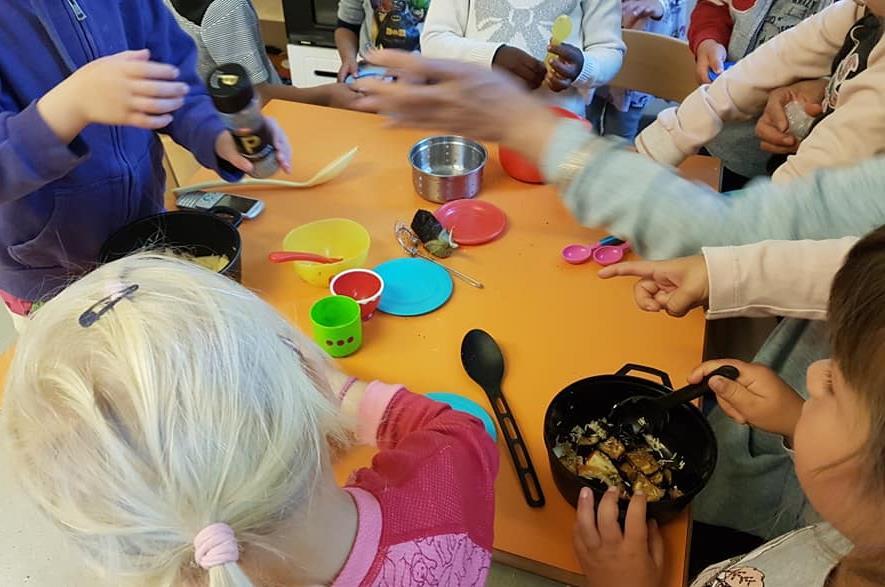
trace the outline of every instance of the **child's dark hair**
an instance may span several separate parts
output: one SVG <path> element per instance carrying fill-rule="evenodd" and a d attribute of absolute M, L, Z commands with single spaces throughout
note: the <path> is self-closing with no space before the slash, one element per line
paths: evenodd
<path fill-rule="evenodd" d="M 882 494 L 885 490 L 885 225 L 864 237 L 850 251 L 843 266 L 834 278 L 831 290 L 828 313 L 831 330 L 833 358 L 847 383 L 858 393 L 869 414 L 870 436 L 860 455 L 866 474 L 866 490 Z M 880 552 L 854 555 L 843 561 L 846 572 L 877 584 L 885 584 L 885 559 Z"/>

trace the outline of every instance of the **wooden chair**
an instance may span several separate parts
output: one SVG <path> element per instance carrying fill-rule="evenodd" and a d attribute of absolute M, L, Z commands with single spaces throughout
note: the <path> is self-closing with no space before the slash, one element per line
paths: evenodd
<path fill-rule="evenodd" d="M 636 90 L 651 94 L 665 100 L 679 102 L 698 87 L 695 75 L 695 61 L 687 43 L 667 36 L 629 29 L 622 29 L 623 37 L 627 50 L 622 68 L 618 74 L 610 83 L 611 87 Z"/>

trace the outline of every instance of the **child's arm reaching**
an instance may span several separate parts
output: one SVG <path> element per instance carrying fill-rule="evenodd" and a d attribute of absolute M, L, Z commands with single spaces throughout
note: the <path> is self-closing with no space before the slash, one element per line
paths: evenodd
<path fill-rule="evenodd" d="M 833 58 L 842 45 L 846 34 L 863 9 L 856 6 L 852 0 L 841 0 L 835 4 L 764 44 L 710 84 L 700 87 L 686 98 L 678 108 L 664 110 L 655 122 L 637 137 L 636 146 L 639 151 L 657 161 L 677 165 L 719 133 L 725 121 L 749 119 L 763 110 L 771 90 L 807 79 L 818 79 L 829 74 Z"/>
<path fill-rule="evenodd" d="M 634 289 L 635 300 L 640 309 L 653 312 L 664 311 L 672 316 L 681 317 L 693 308 L 706 305 L 708 320 L 740 316 L 747 317 L 778 316 L 822 320 L 826 319 L 830 283 L 858 237 L 847 237 L 840 239 L 817 241 L 769 241 L 734 247 L 704 247 L 702 255 L 664 261 L 643 261 L 623 263 L 600 270 L 600 277 L 633 276 L 640 278 Z"/>
<path fill-rule="evenodd" d="M 338 0 L 337 25 L 335 32 L 335 42 L 342 64 L 338 74 L 338 81 L 343 82 L 351 75 L 357 75 L 358 71 L 359 41 L 361 28 L 366 17 L 363 0 Z"/>
<path fill-rule="evenodd" d="M 170 124 L 172 113 L 182 105 L 187 89 L 186 84 L 176 81 L 179 73 L 175 67 L 151 61 L 149 50 L 124 52 L 101 58 L 86 64 L 20 113 L 0 107 L 0 204 L 23 197 L 49 183 L 66 175 L 89 155 L 88 147 L 77 136 L 89 124 L 125 125 L 148 129 L 158 129 Z"/>
<path fill-rule="evenodd" d="M 689 46 L 696 59 L 696 73 L 699 84 L 706 84 L 711 82 L 709 75 L 711 71 L 721 75 L 723 71 L 725 62 L 727 58 L 727 48 L 729 44 L 734 23 L 727 3 L 721 3 L 716 0 L 699 0 L 691 14 L 687 35 Z"/>
<path fill-rule="evenodd" d="M 156 60 L 176 66 L 179 71 L 179 80 L 190 88 L 182 106 L 174 113 L 171 123 L 162 130 L 191 152 L 202 165 L 217 172 L 227 181 L 237 181 L 242 175 L 241 171 L 248 171 L 252 165 L 237 152 L 232 138 L 219 117 L 209 97 L 203 81 L 198 77 L 196 65 L 197 53 L 193 41 L 179 26 L 173 16 L 161 0 L 152 0 L 143 3 L 144 19 L 152 27 L 144 40 Z M 271 124 L 281 166 L 285 169 L 289 167 L 288 152 L 289 148 L 284 136 L 276 125 Z"/>

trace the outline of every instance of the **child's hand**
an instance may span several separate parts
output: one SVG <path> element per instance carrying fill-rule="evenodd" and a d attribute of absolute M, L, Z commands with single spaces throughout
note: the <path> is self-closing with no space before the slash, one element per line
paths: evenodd
<path fill-rule="evenodd" d="M 727 57 L 727 51 L 724 46 L 712 39 L 706 39 L 698 45 L 696 53 L 696 74 L 699 84 L 707 84 L 712 81 L 709 76 L 711 71 L 717 74 L 721 74 L 724 70 L 724 64 Z"/>
<path fill-rule="evenodd" d="M 707 266 L 703 256 L 699 255 L 671 260 L 654 262 L 648 261 L 626 262 L 606 267 L 599 271 L 599 276 L 604 279 L 619 276 L 635 276 L 640 278 L 634 288 L 634 295 L 637 306 L 643 310 L 653 312 L 664 311 L 673 317 L 682 317 L 692 309 L 706 304 L 709 297 L 709 288 Z"/>
<path fill-rule="evenodd" d="M 570 87 L 580 74 L 584 65 L 584 56 L 580 49 L 572 45 L 562 43 L 558 45 L 548 45 L 548 51 L 557 57 L 550 62 L 550 68 L 547 72 L 545 80 L 546 85 L 554 92 L 560 92 Z"/>
<path fill-rule="evenodd" d="M 785 110 L 787 104 L 794 101 L 798 101 L 804 104 L 806 113 L 813 118 L 822 115 L 822 105 L 828 81 L 824 79 L 803 81 L 774 90 L 770 93 L 765 109 L 756 126 L 756 134 L 760 141 L 760 148 L 766 151 L 777 154 L 788 154 L 795 153 L 798 148 L 799 141 L 790 133 L 789 124 Z"/>
<path fill-rule="evenodd" d="M 224 131 L 216 137 L 215 148 L 216 155 L 248 175 L 253 169 L 253 164 L 239 152 L 234 141 L 233 137 L 229 131 Z M 291 173 L 291 148 L 285 133 L 275 120 L 269 117 L 263 117 L 273 137 L 273 144 L 276 151 L 276 159 L 282 169 L 285 173 Z"/>
<path fill-rule="evenodd" d="M 660 19 L 663 17 L 663 10 L 661 2 L 657 0 L 623 0 L 622 5 L 622 28 L 634 28 L 641 21 L 647 18 Z"/>
<path fill-rule="evenodd" d="M 723 361 L 707 361 L 699 366 L 688 378 L 689 383 L 698 383 L 706 375 L 723 365 L 732 365 L 739 370 L 740 375 L 736 382 L 719 376 L 710 379 L 710 387 L 716 395 L 719 405 L 726 414 L 740 424 L 747 424 L 765 431 L 781 435 L 790 442 L 805 400 L 769 368 L 762 365 L 733 360 Z"/>
<path fill-rule="evenodd" d="M 577 557 L 585 574 L 587 587 L 609 587 L 615 585 L 635 587 L 658 587 L 661 581 L 664 556 L 664 543 L 655 521 L 646 522 L 646 497 L 641 495 L 634 495 L 628 508 L 623 533 L 618 520 L 618 490 L 609 490 L 600 501 L 598 512 L 594 512 L 594 495 L 589 489 L 583 488 L 580 495 L 573 541 Z"/>
<path fill-rule="evenodd" d="M 505 45 L 497 50 L 493 60 L 493 66 L 507 71 L 522 80 L 530 90 L 538 89 L 544 81 L 547 71 L 544 63 L 518 48 Z"/>
<path fill-rule="evenodd" d="M 172 113 L 182 106 L 189 89 L 187 84 L 176 81 L 179 75 L 178 69 L 171 65 L 150 61 L 150 51 L 146 49 L 138 51 L 127 51 L 95 60 L 81 67 L 65 81 L 73 90 L 72 102 L 78 104 L 85 122 L 109 125 L 130 126 L 149 129 L 163 128 L 172 122 Z"/>
<path fill-rule="evenodd" d="M 356 55 L 352 59 L 343 60 L 337 76 L 338 82 L 343 83 L 350 75 L 357 77 L 359 69 Z"/>

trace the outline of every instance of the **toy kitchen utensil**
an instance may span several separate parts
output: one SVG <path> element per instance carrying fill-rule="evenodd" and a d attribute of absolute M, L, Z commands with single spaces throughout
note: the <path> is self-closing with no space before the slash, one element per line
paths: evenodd
<path fill-rule="evenodd" d="M 500 348 L 493 338 L 486 331 L 475 329 L 468 332 L 462 341 L 461 354 L 462 363 L 467 373 L 486 393 L 498 422 L 499 427 L 506 442 L 527 503 L 531 507 L 544 507 L 545 499 L 541 486 L 522 436 L 510 410 L 501 388 L 505 367 L 504 358 Z"/>
<path fill-rule="evenodd" d="M 294 261 L 298 261 L 313 262 L 323 264 L 337 263 L 344 259 L 336 257 L 330 257 L 308 252 L 284 251 L 271 252 L 268 256 L 268 260 L 273 263 L 284 263 Z"/>
<path fill-rule="evenodd" d="M 490 202 L 479 200 L 456 200 L 441 206 L 435 213 L 435 217 L 450 233 L 455 242 L 460 245 L 478 245 L 487 243 L 496 239 L 506 230 L 507 218 L 502 210 Z"/>
<path fill-rule="evenodd" d="M 175 188 L 172 192 L 176 194 L 196 190 L 205 190 L 223 187 L 260 186 L 295 188 L 308 188 L 327 183 L 339 175 L 349 166 L 360 148 L 354 147 L 325 166 L 310 178 L 304 181 L 294 181 L 267 179 L 257 179 L 249 178 L 233 183 L 216 180 Z"/>
<path fill-rule="evenodd" d="M 605 246 L 616 246 L 625 243 L 613 236 L 607 236 L 593 245 L 574 244 L 566 246 L 561 253 L 562 258 L 567 262 L 571 264 L 582 264 L 592 259 L 595 251 L 599 248 Z"/>
<path fill-rule="evenodd" d="M 626 242 L 619 245 L 601 245 L 592 252 L 593 258 L 599 265 L 606 266 L 616 264 L 622 261 L 626 253 L 631 251 L 631 244 Z"/>
<path fill-rule="evenodd" d="M 407 317 L 427 314 L 443 306 L 453 294 L 453 282 L 451 277 L 442 266 L 430 262 L 424 259 L 410 258 L 397 258 L 378 265 L 374 270 L 381 278 L 386 286 L 377 309 L 387 314 Z"/>
<path fill-rule="evenodd" d="M 572 34 L 572 24 L 571 20 L 568 16 L 563 14 L 557 17 L 553 24 L 551 34 L 551 45 L 559 45 L 567 39 Z M 548 52 L 545 61 L 549 69 L 551 62 L 557 58 L 555 54 Z"/>
<path fill-rule="evenodd" d="M 419 248 L 420 241 L 415 233 L 407 226 L 401 222 L 395 224 L 395 236 L 397 241 L 406 253 L 412 257 L 419 257 L 435 264 L 452 274 L 473 287 L 481 289 L 484 287 L 482 283 L 458 271 L 448 267 L 440 263 L 431 257 L 422 253 Z"/>
<path fill-rule="evenodd" d="M 695 399 L 709 391 L 709 381 L 712 377 L 719 376 L 734 380 L 740 376 L 738 371 L 734 366 L 725 365 L 717 369 L 705 377 L 698 384 L 691 384 L 664 396 L 655 398 L 640 396 L 629 397 L 613 406 L 606 419 L 613 426 L 619 429 L 635 435 L 647 433 L 655 435 L 660 434 L 669 423 L 669 412 L 672 408 Z"/>

